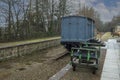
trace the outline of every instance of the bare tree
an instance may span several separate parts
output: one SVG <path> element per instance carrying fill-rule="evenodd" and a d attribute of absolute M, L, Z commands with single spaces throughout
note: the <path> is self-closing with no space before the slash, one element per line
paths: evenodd
<path fill-rule="evenodd" d="M 4 34 L 5 38 L 4 38 L 5 40 L 9 39 L 9 41 L 16 38 L 16 40 L 21 39 L 36 38 L 45 35 L 51 36 L 51 35 L 60 33 L 60 25 L 61 17 L 67 15 L 69 10 L 68 8 L 67 1 L 69 0 L 0 0 L 0 19 L 1 23 L 2 21 L 6 24 L 7 24 L 6 28 L 4 29 L 5 33 Z"/>

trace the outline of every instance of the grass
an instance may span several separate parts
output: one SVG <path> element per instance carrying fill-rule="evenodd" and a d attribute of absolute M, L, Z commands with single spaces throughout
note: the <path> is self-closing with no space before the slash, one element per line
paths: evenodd
<path fill-rule="evenodd" d="M 102 41 L 106 41 L 111 38 L 113 38 L 111 34 L 111 32 L 106 32 L 101 38 Z"/>
<path fill-rule="evenodd" d="M 31 43 L 38 42 L 48 40 L 57 39 L 61 37 L 50 37 L 48 38 L 43 38 L 30 40 L 21 41 L 13 42 L 4 43 L 0 43 L 0 47 L 15 46 L 16 45 Z"/>

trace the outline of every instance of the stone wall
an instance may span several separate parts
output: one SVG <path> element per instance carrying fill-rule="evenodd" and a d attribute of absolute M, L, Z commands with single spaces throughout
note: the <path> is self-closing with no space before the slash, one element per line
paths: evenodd
<path fill-rule="evenodd" d="M 0 60 L 7 59 L 12 57 L 16 57 L 21 56 L 27 54 L 31 54 L 33 51 L 45 49 L 47 48 L 56 46 L 60 44 L 60 39 L 51 39 L 53 40 L 49 40 L 38 42 L 30 43 L 17 45 L 15 46 L 4 47 L 0 48 Z"/>

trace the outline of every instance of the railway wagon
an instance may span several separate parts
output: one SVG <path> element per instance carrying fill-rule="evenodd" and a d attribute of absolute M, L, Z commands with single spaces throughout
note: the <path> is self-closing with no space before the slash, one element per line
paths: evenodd
<path fill-rule="evenodd" d="M 95 74 L 97 69 L 98 69 L 98 66 L 100 54 L 100 47 L 102 44 L 100 41 L 96 40 L 94 36 L 96 34 L 94 33 L 95 27 L 95 21 L 90 18 L 82 16 L 67 16 L 62 18 L 61 27 L 61 44 L 64 45 L 67 50 L 70 51 L 71 55 L 71 62 L 73 69 L 74 72 L 76 69 L 77 64 L 81 65 L 82 66 L 83 64 L 87 65 L 87 66 L 92 68 L 94 74 Z"/>
<path fill-rule="evenodd" d="M 89 18 L 82 16 L 67 16 L 62 18 L 61 29 L 61 38 L 62 36 L 61 40 L 61 44 L 65 45 L 65 46 L 70 52 L 71 48 L 72 47 L 79 46 L 78 44 L 82 42 L 84 42 L 94 39 L 94 30 L 95 26 L 94 24 L 94 20 L 93 20 L 90 18 Z"/>

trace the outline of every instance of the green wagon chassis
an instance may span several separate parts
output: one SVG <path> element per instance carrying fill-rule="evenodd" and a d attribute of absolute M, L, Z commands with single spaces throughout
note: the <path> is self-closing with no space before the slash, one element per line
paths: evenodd
<path fill-rule="evenodd" d="M 77 66 L 84 67 L 89 67 L 91 69 L 93 74 L 96 74 L 96 70 L 98 70 L 99 61 L 100 55 L 101 46 L 105 46 L 101 43 L 83 43 L 81 44 L 85 46 L 80 46 L 80 48 L 72 47 L 70 54 L 71 54 L 71 62 L 70 62 L 72 66 L 73 71 L 75 71 Z M 78 55 L 75 55 L 76 54 Z"/>

